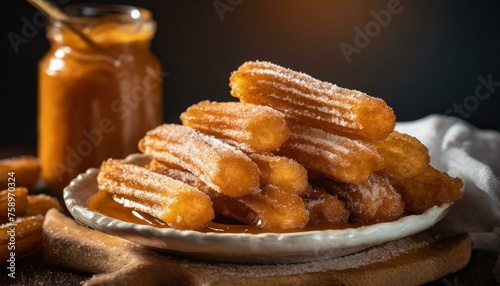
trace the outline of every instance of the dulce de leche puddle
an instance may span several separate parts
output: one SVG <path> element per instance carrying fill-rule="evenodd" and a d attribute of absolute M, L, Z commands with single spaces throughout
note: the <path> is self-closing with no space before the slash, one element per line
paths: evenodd
<path fill-rule="evenodd" d="M 114 200 L 112 196 L 104 192 L 99 192 L 90 197 L 88 204 L 88 208 L 92 211 L 100 213 L 104 215 L 124 221 L 137 224 L 148 225 L 160 228 L 170 228 L 167 224 L 161 220 L 143 212 L 132 209 L 123 206 Z M 261 229 L 254 226 L 242 224 L 238 222 L 222 216 L 216 216 L 215 219 L 208 223 L 207 226 L 196 230 L 202 232 L 231 233 L 249 233 L 253 234 L 266 233 L 285 233 L 300 232 L 318 230 L 340 229 L 353 228 L 369 224 L 357 222 L 344 224 L 339 224 L 329 223 L 297 229 L 278 230 L 268 229 Z"/>

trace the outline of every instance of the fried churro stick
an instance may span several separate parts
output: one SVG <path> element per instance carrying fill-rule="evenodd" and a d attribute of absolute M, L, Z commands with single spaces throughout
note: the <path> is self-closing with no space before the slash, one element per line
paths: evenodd
<path fill-rule="evenodd" d="M 62 212 L 63 209 L 59 202 L 56 198 L 44 194 L 34 195 L 28 195 L 28 190 L 23 187 L 16 188 L 12 191 L 4 190 L 0 192 L 0 223 L 8 222 L 9 219 L 8 214 L 13 213 L 16 217 L 25 216 L 44 215 L 50 208 L 55 208 Z"/>
<path fill-rule="evenodd" d="M 261 154 L 253 153 L 248 156 L 258 165 L 261 175 L 260 180 L 262 188 L 268 185 L 273 185 L 285 193 L 294 194 L 299 194 L 303 192 L 308 185 L 307 178 L 307 171 L 302 166 L 291 159 L 285 157 L 277 156 L 270 154 Z M 205 191 L 210 188 L 197 177 L 190 172 L 180 169 L 178 166 L 166 164 L 153 159 L 147 168 L 152 171 L 165 175 L 184 182 L 201 190 Z"/>
<path fill-rule="evenodd" d="M 2 224 L 0 227 L 0 261 L 5 262 L 10 256 L 13 249 L 8 247 L 9 244 L 13 236 L 15 240 L 15 258 L 27 256 L 41 249 L 42 241 L 42 228 L 44 216 L 40 215 L 32 216 L 17 218 L 14 224 Z M 15 232 L 11 232 L 14 228 Z"/>
<path fill-rule="evenodd" d="M 227 195 L 236 197 L 251 193 L 259 187 L 259 171 L 257 165 L 246 155 L 241 151 L 232 146 L 222 142 L 215 138 L 198 132 L 190 127 L 172 124 L 164 124 L 148 132 L 144 138 L 139 142 L 139 149 L 148 156 L 162 162 L 178 165 L 194 174 L 198 177 L 211 188 L 219 192 Z"/>
<path fill-rule="evenodd" d="M 391 175 L 403 178 L 410 178 L 419 175 L 425 171 L 430 162 L 430 158 L 427 147 L 426 147 L 417 139 L 409 135 L 393 131 L 388 137 L 382 140 L 373 142 L 381 156 L 384 158 L 385 166 L 385 170 Z"/>
<path fill-rule="evenodd" d="M 247 195 L 237 198 L 233 198 L 213 191 L 210 195 L 212 200 L 215 212 L 244 223 L 264 229 L 273 230 L 283 230 L 288 229 L 301 228 L 305 226 L 309 220 L 309 214 L 302 199 L 298 196 L 285 193 L 274 186 L 268 185 L 259 192 L 254 194 Z"/>
<path fill-rule="evenodd" d="M 339 87 L 330 83 L 320 81 L 306 74 L 294 71 L 268 62 L 257 61 L 255 62 L 247 62 L 238 68 L 230 77 L 231 94 L 243 102 L 270 106 L 290 116 L 305 120 L 329 132 L 342 134 L 354 138 L 364 138 L 372 140 L 379 140 L 385 138 L 395 127 L 395 116 L 393 110 L 381 99 L 369 96 L 364 93 Z"/>
<path fill-rule="evenodd" d="M 307 226 L 314 226 L 327 223 L 330 224 L 343 224 L 348 223 L 350 212 L 346 207 L 344 202 L 335 195 L 330 194 L 325 190 L 316 186 L 310 186 L 301 195 L 306 207 L 309 212 L 310 219 Z"/>
<path fill-rule="evenodd" d="M 114 195 L 116 201 L 127 207 L 133 208 L 142 211 L 165 221 L 169 226 L 179 229 L 195 229 L 203 226 L 211 220 L 214 216 L 212 205 L 209 197 L 197 189 L 172 178 L 152 172 L 142 167 L 134 165 L 122 163 L 116 160 L 110 160 L 103 162 L 97 179 L 99 190 Z"/>
<path fill-rule="evenodd" d="M 34 186 L 38 181 L 40 176 L 41 168 L 39 162 L 35 157 L 27 156 L 23 156 L 19 157 L 15 157 L 7 159 L 0 160 L 0 189 L 7 189 L 9 180 L 12 176 L 7 175 L 11 172 L 15 172 L 15 185 L 19 187 L 25 187 L 30 188 Z"/>
<path fill-rule="evenodd" d="M 423 173 L 411 178 L 400 178 L 392 177 L 391 182 L 394 186 L 396 190 L 400 193 L 406 209 L 415 213 L 419 214 L 423 212 L 427 209 L 435 205 L 439 205 L 456 201 L 461 197 L 461 189 L 463 186 L 463 181 L 459 178 L 454 178 L 445 173 L 438 170 L 429 165 L 428 166 Z"/>
<path fill-rule="evenodd" d="M 307 179 L 307 171 L 303 166 L 291 159 L 286 157 L 271 155 L 273 154 L 261 154 L 253 153 L 248 155 L 258 166 L 261 173 L 260 181 L 262 187 L 268 185 L 273 185 L 285 193 L 294 194 L 300 194 L 305 190 L 308 184 Z"/>
<path fill-rule="evenodd" d="M 326 179 L 319 182 L 329 193 L 336 194 L 346 200 L 348 208 L 354 216 L 364 222 L 374 223 L 394 220 L 400 217 L 404 211 L 404 204 L 398 192 L 393 187 L 387 178 L 383 175 L 376 173 L 370 176 L 367 182 L 360 184 L 353 184 L 341 183 Z"/>
<path fill-rule="evenodd" d="M 196 176 L 188 171 L 183 169 L 178 166 L 172 165 L 167 164 L 153 159 L 147 167 L 150 171 L 167 176 L 180 181 L 184 183 L 194 187 L 205 193 L 213 192 L 213 190 Z"/>
<path fill-rule="evenodd" d="M 290 131 L 287 126 L 284 114 L 267 106 L 262 106 L 237 102 L 215 102 L 203 101 L 188 108 L 180 117 L 183 125 L 191 127 L 202 132 L 216 137 L 242 150 L 249 152 L 266 152 L 275 150 L 290 137 Z"/>
<path fill-rule="evenodd" d="M 289 126 L 292 131 L 292 137 L 282 145 L 276 154 L 294 159 L 308 169 L 314 171 L 322 173 L 338 181 L 346 182 L 356 184 L 365 182 L 374 171 L 382 169 L 384 165 L 383 159 L 378 153 L 375 147 L 368 143 L 332 134 L 316 128 L 308 126 L 304 123 L 296 120 L 289 120 Z"/>
<path fill-rule="evenodd" d="M 221 194 L 213 190 L 191 173 L 153 160 L 148 168 L 153 171 L 173 178 L 200 189 L 207 194 L 211 198 L 215 212 L 222 215 L 250 225 L 256 226 L 263 229 L 278 230 L 302 227 L 306 225 L 309 219 L 308 212 L 305 208 L 305 204 L 299 196 L 281 191 L 275 186 L 269 185 L 255 193 L 236 198 Z"/>
<path fill-rule="evenodd" d="M 28 195 L 27 200 L 28 206 L 24 215 L 27 216 L 31 216 L 40 214 L 45 215 L 48 210 L 54 208 L 62 212 L 63 208 L 57 199 L 54 197 L 43 194 L 36 195 Z"/>
<path fill-rule="evenodd" d="M 25 214 L 28 207 L 28 190 L 23 187 L 18 187 L 20 188 L 15 188 L 11 191 L 6 190 L 0 191 L 0 223 L 4 223 L 8 221 L 9 217 L 8 216 L 10 212 L 16 216 L 12 218 L 21 216 Z"/>

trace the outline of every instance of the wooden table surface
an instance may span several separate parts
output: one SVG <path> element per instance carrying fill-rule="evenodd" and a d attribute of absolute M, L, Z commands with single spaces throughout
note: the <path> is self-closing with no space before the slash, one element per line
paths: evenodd
<path fill-rule="evenodd" d="M 57 268 L 51 266 L 43 260 L 43 254 L 40 252 L 32 256 L 25 258 L 16 260 L 16 279 L 6 277 L 6 270 L 3 266 L 0 271 L 0 285 L 80 285 L 93 275 L 89 273 L 79 273 Z M 500 283 L 495 282 L 492 271 L 496 262 L 497 258 L 494 254 L 483 251 L 473 250 L 471 258 L 469 262 L 465 268 L 457 272 L 425 285 L 439 285 L 452 286 L 475 285 L 500 285 Z M 29 144 L 23 144 L 13 147 L 0 147 L 0 159 L 16 156 L 25 155 L 35 155 L 34 146 Z"/>
<path fill-rule="evenodd" d="M 1 275 L 0 278 L 0 285 L 56 285 L 82 285 L 84 281 L 91 277 L 93 274 L 85 273 L 77 273 L 62 269 L 47 266 L 43 260 L 42 254 L 38 253 L 37 255 L 23 259 L 18 261 L 16 268 L 16 278 L 14 279 Z M 425 285 L 434 286 L 442 285 L 446 286 L 485 285 L 500 285 L 495 282 L 492 274 L 492 270 L 496 260 L 493 254 L 481 251 L 473 251 L 471 258 L 467 266 L 463 269 L 457 272 Z"/>

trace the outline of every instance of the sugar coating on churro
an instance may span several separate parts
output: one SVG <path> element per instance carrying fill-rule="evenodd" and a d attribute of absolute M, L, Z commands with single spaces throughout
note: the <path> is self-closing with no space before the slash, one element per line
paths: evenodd
<path fill-rule="evenodd" d="M 196 176 L 188 171 L 182 169 L 178 166 L 170 165 L 163 163 L 153 159 L 147 167 L 151 171 L 167 176 L 180 181 L 194 187 L 207 194 L 214 191 Z"/>
<path fill-rule="evenodd" d="M 276 153 L 296 160 L 308 169 L 322 173 L 339 181 L 353 183 L 364 183 L 374 171 L 382 169 L 384 165 L 383 159 L 378 153 L 375 147 L 368 143 L 329 133 L 317 128 L 311 127 L 302 122 L 294 120 L 289 120 L 289 126 L 292 131 L 292 135 L 290 139 L 284 143 Z"/>
<path fill-rule="evenodd" d="M 301 228 L 305 226 L 309 220 L 309 214 L 302 199 L 299 196 L 283 192 L 274 186 L 268 185 L 258 192 L 237 198 L 233 198 L 213 192 L 210 196 L 213 202 L 213 205 L 216 212 L 244 223 L 264 229 L 279 230 Z"/>
<path fill-rule="evenodd" d="M 272 185 L 286 193 L 293 194 L 301 194 L 306 189 L 308 182 L 307 172 L 304 167 L 292 159 L 285 157 L 268 154 L 253 153 L 248 155 L 258 166 L 261 173 L 261 186 Z"/>
<path fill-rule="evenodd" d="M 424 172 L 416 176 L 409 178 L 397 178 L 393 176 L 391 177 L 391 182 L 397 191 L 400 193 L 406 209 L 418 214 L 433 206 L 456 201 L 461 197 L 461 189 L 463 186 L 463 181 L 459 178 L 454 178 L 448 175 L 447 173 L 439 171 L 430 165 L 428 165 Z"/>
<path fill-rule="evenodd" d="M 384 159 L 385 165 L 385 171 L 391 174 L 391 175 L 403 178 L 409 178 L 417 176 L 425 171 L 430 162 L 430 156 L 427 148 L 416 138 L 407 134 L 400 133 L 394 130 L 389 136 L 382 140 L 372 142 Z"/>
<path fill-rule="evenodd" d="M 195 176 L 187 171 L 170 166 L 154 160 L 147 167 L 155 172 L 166 175 L 198 188 L 210 197 L 213 203 L 213 207 L 215 212 L 243 223 L 265 229 L 286 229 L 303 227 L 309 219 L 308 211 L 300 197 L 292 193 L 288 190 L 284 191 L 273 185 L 267 185 L 251 194 L 240 197 L 230 197 L 212 190 Z"/>
<path fill-rule="evenodd" d="M 230 196 L 240 196 L 251 193 L 258 188 L 260 183 L 259 179 L 260 173 L 256 164 L 246 155 L 240 150 L 213 137 L 200 133 L 189 127 L 172 124 L 164 124 L 148 132 L 144 138 L 139 142 L 139 149 L 147 155 L 159 161 L 177 165 L 189 171 L 198 177 L 212 189 Z"/>
<path fill-rule="evenodd" d="M 350 212 L 346 207 L 345 203 L 336 196 L 329 193 L 325 190 L 316 186 L 309 186 L 304 193 L 300 195 L 304 202 L 309 213 L 310 220 L 309 218 L 308 226 L 313 226 L 328 223 L 339 224 L 348 223 Z"/>
<path fill-rule="evenodd" d="M 369 96 L 364 93 L 339 87 L 336 85 L 318 80 L 306 74 L 282 67 L 268 62 L 257 61 L 255 62 L 247 62 L 240 66 L 230 77 L 231 94 L 244 102 L 270 106 L 290 116 L 309 121 L 323 129 L 336 133 L 376 140 L 384 138 L 395 128 L 395 116 L 393 110 L 381 99 Z"/>
<path fill-rule="evenodd" d="M 125 206 L 139 210 L 161 219 L 166 222 L 169 226 L 180 229 L 195 229 L 203 226 L 211 220 L 214 216 L 211 199 L 199 190 L 180 181 L 150 171 L 142 167 L 130 164 L 121 163 L 119 160 L 109 160 L 102 163 L 97 179 L 99 190 L 113 195 L 116 201 Z"/>
<path fill-rule="evenodd" d="M 17 217 L 15 221 L 10 223 L 5 223 L 0 225 L 0 260 L 5 261 L 11 256 L 11 252 L 15 250 L 16 258 L 19 258 L 30 255 L 41 249 L 42 245 L 42 227 L 44 219 L 44 215 L 32 215 L 34 216 Z M 15 228 L 15 249 L 12 248 L 12 228 Z"/>
<path fill-rule="evenodd" d="M 284 114 L 276 110 L 269 107 L 238 102 L 215 102 L 203 101 L 199 103 L 191 106 L 180 116 L 183 125 L 189 126 L 202 132 L 216 137 L 247 152 L 266 152 L 275 150 L 285 141 L 289 138 L 290 132 L 286 123 Z"/>
<path fill-rule="evenodd" d="M 177 180 L 208 196 L 216 213 L 265 230 L 299 228 L 308 225 L 316 229 L 320 225 L 356 222 L 374 223 L 394 220 L 401 217 L 405 211 L 419 213 L 437 204 L 456 201 L 460 196 L 461 180 L 441 173 L 429 166 L 430 158 L 426 147 L 414 137 L 394 131 L 396 119 L 393 111 L 383 100 L 359 91 L 347 89 L 314 78 L 309 75 L 267 62 L 255 61 L 245 63 L 230 75 L 231 95 L 238 98 L 240 102 L 218 102 L 202 101 L 189 107 L 180 117 L 182 124 L 164 124 L 148 132 L 139 143 L 139 150 L 152 160 L 147 168 L 158 175 Z M 148 187 L 143 190 L 115 195 L 114 199 L 124 205 L 147 212 L 161 219 L 163 205 L 172 198 L 168 192 L 159 196 Z M 138 181 L 125 180 L 125 186 L 132 189 Z M 140 177 L 143 171 L 130 173 L 126 176 Z"/>
<path fill-rule="evenodd" d="M 398 218 L 404 213 L 404 204 L 399 194 L 390 183 L 386 177 L 374 172 L 365 183 L 359 184 L 355 184 L 341 183 L 326 179 L 320 183 L 330 192 L 339 196 L 346 200 L 348 208 L 355 217 L 365 222 L 375 222 L 390 221 Z"/>

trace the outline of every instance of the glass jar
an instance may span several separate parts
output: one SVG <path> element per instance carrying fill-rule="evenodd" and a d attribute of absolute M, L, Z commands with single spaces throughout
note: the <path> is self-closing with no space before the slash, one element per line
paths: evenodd
<path fill-rule="evenodd" d="M 56 21 L 47 25 L 47 37 L 50 42 L 50 49 L 39 63 L 38 96 L 38 154 L 42 168 L 42 174 L 49 187 L 57 195 L 61 195 L 64 187 L 79 174 L 91 167 L 99 167 L 103 160 L 110 158 L 122 158 L 137 151 L 137 144 L 147 131 L 159 125 L 162 120 L 162 83 L 160 63 L 150 50 L 150 42 L 156 30 L 156 24 L 152 19 L 151 12 L 142 8 L 119 5 L 69 5 L 65 10 L 71 17 L 70 22 L 72 26 L 85 34 L 98 48 L 87 43 L 66 25 Z"/>

